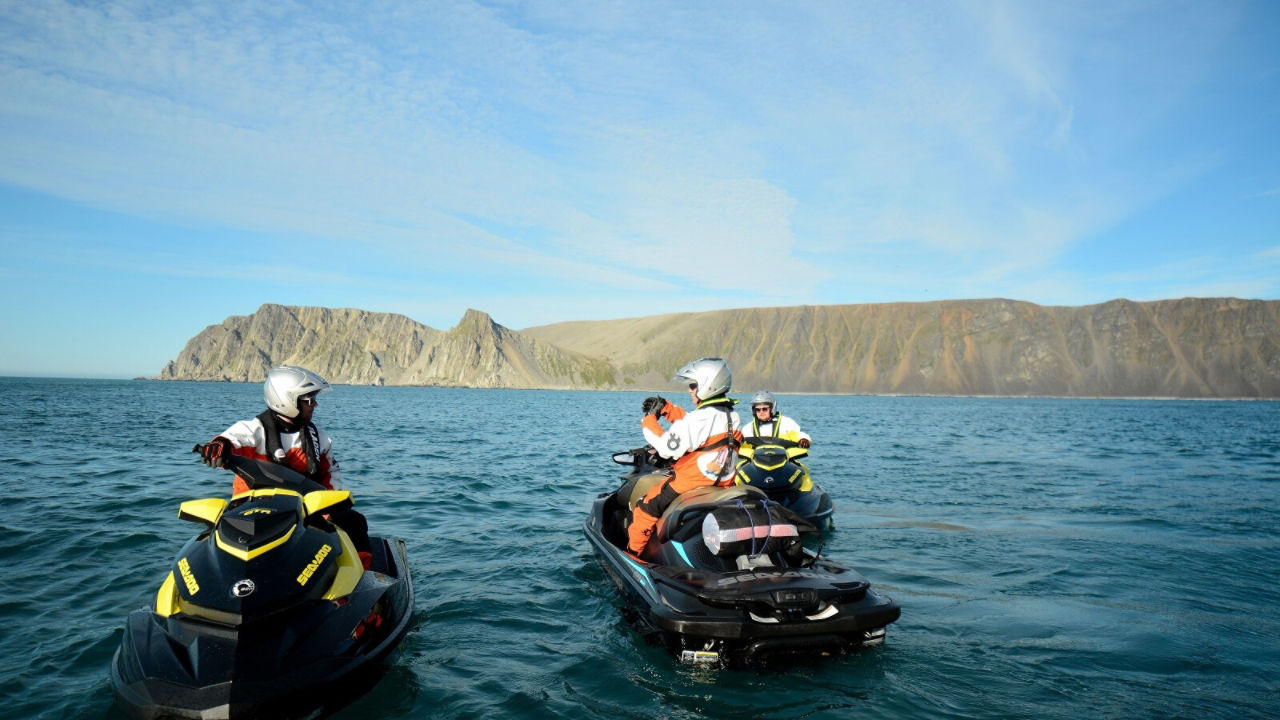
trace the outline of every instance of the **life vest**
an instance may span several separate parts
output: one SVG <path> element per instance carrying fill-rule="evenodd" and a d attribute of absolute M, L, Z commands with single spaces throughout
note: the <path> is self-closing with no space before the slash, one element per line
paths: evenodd
<path fill-rule="evenodd" d="M 722 448 L 727 448 L 721 470 L 716 473 L 715 484 L 719 486 L 733 485 L 735 475 L 735 460 L 741 443 L 736 435 L 733 426 L 732 416 L 734 401 L 726 396 L 699 403 L 698 408 L 710 407 L 724 412 L 726 423 L 726 432 L 724 436 L 714 441 L 705 442 L 702 446 L 690 451 L 686 456 L 696 462 L 696 456 L 701 453 Z"/>
<path fill-rule="evenodd" d="M 257 416 L 264 429 L 267 456 L 272 462 L 289 467 L 286 458 L 286 452 L 281 442 L 282 424 L 278 416 L 272 410 L 267 410 Z M 313 481 L 323 484 L 321 477 L 321 465 L 319 453 L 319 431 L 313 423 L 308 422 L 299 428 L 302 438 L 302 450 L 307 462 L 307 466 L 303 474 Z"/>
<path fill-rule="evenodd" d="M 771 437 L 776 438 L 780 437 L 781 419 L 781 415 L 776 415 L 773 420 L 771 420 L 772 427 L 770 435 Z M 752 436 L 760 437 L 760 423 L 758 419 L 753 419 L 752 424 Z"/>
<path fill-rule="evenodd" d="M 713 442 L 706 443 L 690 452 L 697 452 L 715 449 L 727 445 L 731 446 L 731 449 L 736 451 L 741 444 L 735 436 L 731 418 L 733 401 L 727 398 L 721 398 L 712 400 L 699 404 L 698 408 L 712 407 L 725 413 L 727 431 L 725 436 Z"/>

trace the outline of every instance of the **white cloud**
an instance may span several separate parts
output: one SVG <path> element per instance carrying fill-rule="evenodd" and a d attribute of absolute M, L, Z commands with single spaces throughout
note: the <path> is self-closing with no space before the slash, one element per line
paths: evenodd
<path fill-rule="evenodd" d="M 0 180 L 99 207 L 153 218 L 358 242 L 402 261 L 591 283 L 621 291 L 663 291 L 690 285 L 779 302 L 819 302 L 852 271 L 893 278 L 894 264 L 921 269 L 899 289 L 877 282 L 886 294 L 911 292 L 923 277 L 954 292 L 1017 284 L 1019 276 L 1042 273 L 1075 244 L 1137 213 L 1212 166 L 1214 154 L 1189 151 L 1147 157 L 1139 148 L 1192 91 L 1233 19 L 1230 12 L 1185 5 L 1186 17 L 1145 6 L 911 5 L 871 3 L 742 8 L 695 4 L 483 4 L 459 2 L 326 9 L 286 3 L 185 5 L 32 3 L 10 6 L 0 54 Z M 761 286 L 761 264 L 785 282 Z"/>

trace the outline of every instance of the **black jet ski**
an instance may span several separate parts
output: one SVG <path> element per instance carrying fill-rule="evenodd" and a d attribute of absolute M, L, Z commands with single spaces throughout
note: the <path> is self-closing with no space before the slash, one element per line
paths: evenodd
<path fill-rule="evenodd" d="M 801 490 L 802 485 L 809 476 L 808 468 L 799 460 L 807 455 L 807 450 L 794 441 L 775 437 L 745 437 L 740 451 L 742 456 L 737 467 L 736 484 L 753 486 L 763 490 L 770 499 L 781 504 L 798 514 L 821 531 L 826 532 L 833 527 L 833 504 L 827 493 L 814 482 L 810 490 Z"/>
<path fill-rule="evenodd" d="M 883 642 L 887 625 L 899 618 L 900 608 L 893 600 L 875 591 L 860 573 L 821 556 L 821 533 L 754 486 L 702 487 L 679 496 L 661 517 L 642 559 L 626 552 L 627 526 L 635 503 L 667 473 L 646 448 L 614 454 L 614 462 L 632 467 L 618 490 L 599 494 L 585 523 L 585 533 L 602 565 L 626 596 L 633 625 L 651 640 L 667 647 L 683 662 L 739 667 L 836 654 Z"/>
<path fill-rule="evenodd" d="M 232 455 L 229 465 L 252 489 L 227 500 L 216 498 L 183 502 L 178 516 L 208 527 L 181 549 L 152 606 L 131 612 L 110 673 L 118 704 L 133 718 L 321 718 L 362 695 L 380 679 L 410 627 L 415 602 L 403 540 L 372 537 L 372 565 L 366 571 L 349 536 L 324 517 L 351 506 L 350 492 L 328 490 L 284 466 Z"/>

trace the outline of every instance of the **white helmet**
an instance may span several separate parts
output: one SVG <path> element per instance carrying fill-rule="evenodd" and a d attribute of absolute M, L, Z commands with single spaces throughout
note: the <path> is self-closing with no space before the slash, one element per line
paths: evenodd
<path fill-rule="evenodd" d="M 777 411 L 777 407 L 775 399 L 772 393 L 766 390 L 759 390 L 752 397 L 750 403 L 753 413 L 756 405 L 768 405 L 770 409 L 770 416 L 773 417 Z"/>
<path fill-rule="evenodd" d="M 673 379 L 697 384 L 697 397 L 701 400 L 705 400 L 725 394 L 730 390 L 732 379 L 731 373 L 723 358 L 704 357 L 687 364 L 676 373 Z"/>
<path fill-rule="evenodd" d="M 264 385 L 264 398 L 269 409 L 285 417 L 294 418 L 299 415 L 298 400 L 302 396 L 330 390 L 330 386 L 326 380 L 311 370 L 295 366 L 282 365 L 273 368 L 268 372 Z"/>

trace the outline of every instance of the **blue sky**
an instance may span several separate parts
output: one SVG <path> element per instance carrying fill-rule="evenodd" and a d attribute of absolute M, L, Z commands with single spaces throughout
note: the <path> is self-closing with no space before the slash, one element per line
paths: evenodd
<path fill-rule="evenodd" d="M 272 303 L 390 311 L 447 330 L 471 307 L 514 329 L 555 322 L 744 307 L 1005 297 L 1058 306 L 1185 296 L 1280 299 L 1280 3 L 1268 1 L 682 2 L 109 2 L 44 0 L 0 6 L 0 374 L 108 377 L 154 376 L 202 328 Z"/>

